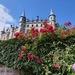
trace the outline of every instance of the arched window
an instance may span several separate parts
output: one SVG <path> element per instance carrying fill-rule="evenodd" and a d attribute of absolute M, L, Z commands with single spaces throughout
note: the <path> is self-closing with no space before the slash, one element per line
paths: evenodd
<path fill-rule="evenodd" d="M 38 24 L 36 24 L 36 27 L 38 27 Z"/>
<path fill-rule="evenodd" d="M 29 27 L 29 25 L 26 26 Z"/>
<path fill-rule="evenodd" d="M 34 26 L 33 24 L 32 27 Z"/>
<path fill-rule="evenodd" d="M 52 16 L 51 19 L 52 21 Z"/>
<path fill-rule="evenodd" d="M 41 26 L 42 28 L 42 23 Z"/>

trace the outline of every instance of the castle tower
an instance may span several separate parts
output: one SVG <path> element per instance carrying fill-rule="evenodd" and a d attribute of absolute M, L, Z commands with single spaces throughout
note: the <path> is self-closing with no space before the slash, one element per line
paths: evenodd
<path fill-rule="evenodd" d="M 11 24 L 10 28 L 9 37 L 9 39 L 13 38 L 14 28 Z"/>
<path fill-rule="evenodd" d="M 56 22 L 56 17 L 52 9 L 51 8 L 50 16 L 49 14 L 49 19 L 50 23 L 53 27 L 53 28 L 57 27 L 55 26 Z"/>
<path fill-rule="evenodd" d="M 19 26 L 18 31 L 24 33 L 25 32 L 26 20 L 25 13 L 24 11 L 20 17 L 19 24 Z"/>

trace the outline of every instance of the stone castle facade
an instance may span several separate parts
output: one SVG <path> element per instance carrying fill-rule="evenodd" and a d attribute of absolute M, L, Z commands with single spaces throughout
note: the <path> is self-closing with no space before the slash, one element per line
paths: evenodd
<path fill-rule="evenodd" d="M 14 38 L 14 33 L 16 32 L 20 32 L 25 33 L 26 30 L 30 29 L 30 28 L 35 26 L 36 28 L 40 29 L 42 27 L 42 23 L 43 19 L 39 19 L 39 16 L 37 16 L 36 20 L 32 19 L 33 20 L 26 19 L 25 14 L 25 13 L 24 11 L 20 17 L 19 24 L 18 28 L 17 26 L 15 27 L 12 26 L 12 25 L 9 27 L 10 28 L 5 31 L 5 28 L 2 32 L 1 30 L 0 39 L 1 40 L 7 40 L 13 38 Z M 53 27 L 54 28 L 60 27 L 59 26 L 59 25 L 56 21 L 56 17 L 52 10 L 52 8 L 49 16 L 47 20 L 46 18 L 47 22 L 47 23 L 51 24 Z"/>

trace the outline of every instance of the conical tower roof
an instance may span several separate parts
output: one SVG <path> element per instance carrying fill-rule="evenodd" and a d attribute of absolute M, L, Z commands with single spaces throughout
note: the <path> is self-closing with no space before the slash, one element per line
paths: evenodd
<path fill-rule="evenodd" d="M 25 11 L 23 11 L 21 16 L 24 16 L 25 18 Z"/>
<path fill-rule="evenodd" d="M 51 10 L 50 15 L 54 15 L 54 13 L 52 9 Z"/>

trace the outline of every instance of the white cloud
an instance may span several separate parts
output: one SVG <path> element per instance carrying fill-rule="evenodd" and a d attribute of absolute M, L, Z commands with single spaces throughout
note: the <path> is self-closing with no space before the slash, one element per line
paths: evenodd
<path fill-rule="evenodd" d="M 4 6 L 1 4 L 0 5 L 0 31 L 2 31 L 4 27 L 6 28 L 10 26 L 10 24 L 15 23 L 15 19 L 9 14 L 9 10 Z"/>

